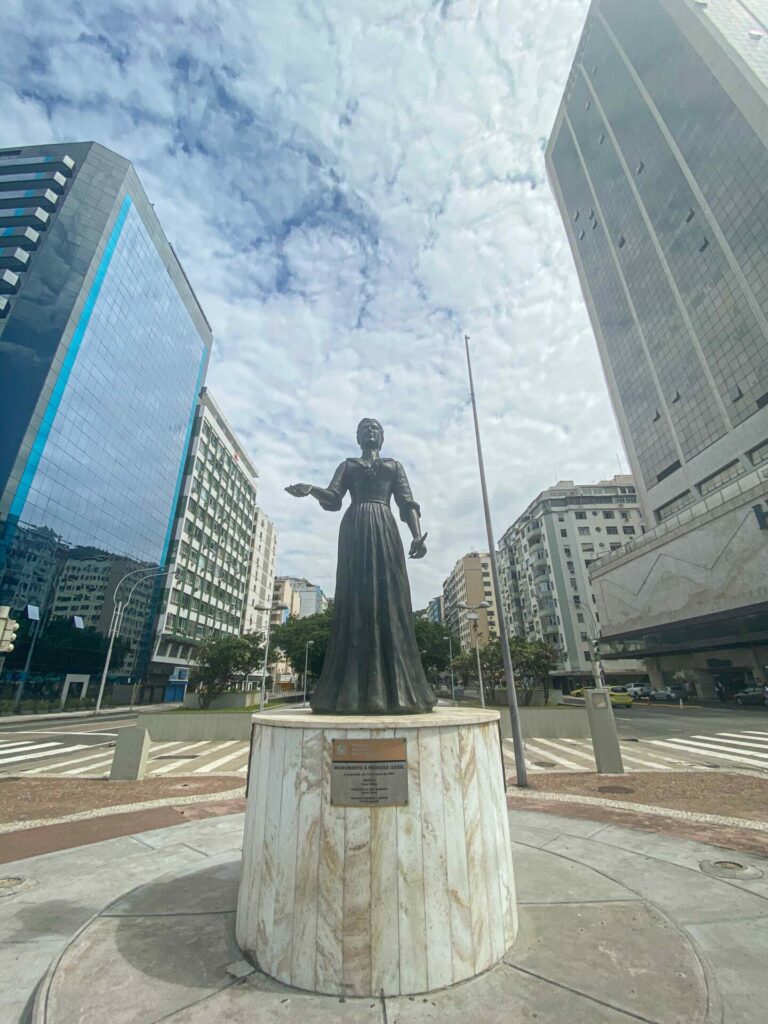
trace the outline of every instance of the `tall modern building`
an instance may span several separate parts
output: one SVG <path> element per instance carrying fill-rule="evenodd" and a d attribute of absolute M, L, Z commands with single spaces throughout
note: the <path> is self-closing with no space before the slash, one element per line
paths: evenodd
<path fill-rule="evenodd" d="M 286 606 L 281 609 L 276 609 L 272 614 L 272 625 L 284 622 L 291 616 L 302 618 L 322 613 L 328 605 L 328 601 L 322 589 L 305 578 L 289 577 L 274 577 L 274 602 Z"/>
<path fill-rule="evenodd" d="M 273 524 L 261 508 L 257 508 L 254 526 L 254 535 L 250 571 L 246 596 L 244 632 L 266 632 L 273 595 L 278 534 Z"/>
<path fill-rule="evenodd" d="M 488 608 L 479 609 L 477 624 L 478 645 L 482 647 L 498 637 L 498 621 L 492 585 L 490 557 L 487 552 L 469 552 L 457 561 L 450 575 L 443 583 L 442 602 L 443 623 L 453 633 L 459 637 L 462 650 L 469 650 L 474 643 L 474 632 L 464 606 L 475 607 L 484 602 L 488 604 Z"/>
<path fill-rule="evenodd" d="M 507 619 L 514 632 L 530 640 L 543 639 L 561 653 L 561 660 L 555 675 L 558 682 L 571 688 L 582 685 L 593 677 L 593 641 L 599 635 L 600 619 L 589 575 L 590 567 L 602 556 L 621 549 L 629 541 L 642 535 L 643 523 L 632 476 L 620 475 L 591 485 L 577 485 L 571 480 L 560 481 L 538 495 L 499 540 L 500 583 Z M 610 682 L 645 676 L 642 662 L 620 662 L 607 665 Z"/>
<path fill-rule="evenodd" d="M 642 0 L 593 0 L 546 153 L 549 176 L 561 212 L 593 326 L 610 393 L 649 528 L 632 550 L 615 554 L 592 570 L 606 636 L 614 639 L 613 653 L 642 653 L 659 682 L 665 673 L 696 665 L 702 690 L 731 672 L 733 686 L 763 680 L 768 654 L 768 537 L 764 516 L 768 454 L 768 31 L 765 4 L 756 0 Z"/>
<path fill-rule="evenodd" d="M 275 534 L 257 503 L 257 468 L 206 386 L 201 390 L 188 451 L 160 606 L 151 669 L 151 684 L 161 689 L 169 682 L 184 683 L 195 660 L 195 647 L 204 639 L 257 631 L 266 621 L 253 605 L 268 606 L 274 572 Z M 264 592 L 263 576 L 269 585 L 268 597 L 259 603 L 255 596 Z"/>
<path fill-rule="evenodd" d="M 197 397 L 205 374 L 211 343 L 211 329 L 129 161 L 93 142 L 0 150 L 0 600 L 19 614 L 27 604 L 40 605 L 44 623 L 48 613 L 63 617 L 84 612 L 88 624 L 103 632 L 108 627 L 118 571 L 137 571 L 133 580 L 165 565 Z M 125 670 L 140 674 L 146 665 L 157 589 L 152 590 L 130 631 L 134 641 Z"/>

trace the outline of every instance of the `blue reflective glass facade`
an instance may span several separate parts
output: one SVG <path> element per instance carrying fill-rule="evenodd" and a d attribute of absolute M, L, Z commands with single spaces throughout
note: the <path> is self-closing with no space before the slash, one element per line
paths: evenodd
<path fill-rule="evenodd" d="M 0 402 L 8 398 L 7 430 L 0 445 L 0 602 L 20 611 L 27 603 L 39 604 L 53 620 L 82 616 L 86 627 L 108 632 L 116 584 L 128 572 L 164 566 L 197 397 L 203 382 L 210 346 L 210 332 L 190 288 L 129 163 L 100 147 L 70 147 L 66 153 L 77 155 L 48 233 L 31 252 L 30 269 L 0 328 Z M 132 646 L 122 665 L 127 673 L 140 676 L 146 661 L 157 586 L 140 582 L 128 607 L 121 634 Z M 0 151 L 0 190 L 3 177 L 3 155 Z"/>

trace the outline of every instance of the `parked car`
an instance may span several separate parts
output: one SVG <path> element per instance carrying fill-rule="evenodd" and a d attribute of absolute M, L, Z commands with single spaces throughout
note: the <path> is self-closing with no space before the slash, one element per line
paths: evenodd
<path fill-rule="evenodd" d="M 631 707 L 633 702 L 631 696 L 624 687 L 609 687 L 611 704 L 615 706 Z M 585 694 L 585 689 L 582 688 L 572 691 L 567 695 L 572 697 L 583 698 Z"/>
<path fill-rule="evenodd" d="M 634 699 L 648 698 L 653 690 L 651 686 L 643 684 L 634 684 L 627 687 L 627 690 Z"/>
<path fill-rule="evenodd" d="M 687 694 L 683 691 L 677 691 L 667 687 L 663 687 L 652 690 L 649 695 L 650 701 L 662 701 L 677 702 L 681 700 L 687 701 Z"/>
<path fill-rule="evenodd" d="M 749 704 L 762 705 L 766 705 L 765 689 L 762 687 L 750 687 L 734 695 L 735 702 L 741 705 Z"/>

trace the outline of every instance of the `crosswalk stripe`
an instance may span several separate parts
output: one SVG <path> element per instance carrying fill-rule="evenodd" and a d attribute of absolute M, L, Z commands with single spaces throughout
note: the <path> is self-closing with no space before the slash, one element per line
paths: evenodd
<path fill-rule="evenodd" d="M 733 761 L 753 767 L 768 769 L 768 762 L 735 755 L 721 749 L 688 741 L 674 740 L 649 740 L 648 742 L 678 750 L 685 750 L 703 757 L 708 755 L 714 759 Z"/>
<path fill-rule="evenodd" d="M 0 767 L 8 764 L 60 754 L 62 750 L 63 744 L 59 742 L 38 745 L 34 750 L 29 751 L 9 757 L 0 757 Z M 81 749 L 83 745 L 77 745 L 66 748 L 70 750 Z M 54 750 L 46 749 L 51 747 L 58 748 Z"/>
<path fill-rule="evenodd" d="M 743 739 L 740 734 L 718 733 L 714 738 L 716 742 L 720 742 L 725 746 L 735 745 L 739 747 L 743 746 L 756 748 L 759 750 L 768 751 L 768 744 L 765 739 Z M 711 739 L 711 736 L 698 734 L 690 737 L 694 739 Z"/>
<path fill-rule="evenodd" d="M 76 768 L 59 773 L 67 776 L 83 774 L 90 772 L 100 771 L 105 768 L 111 767 L 112 761 L 112 757 L 93 764 L 86 764 Z"/>
<path fill-rule="evenodd" d="M 154 776 L 166 774 L 180 767 L 182 767 L 189 764 L 186 760 L 179 760 L 177 761 L 171 761 L 159 767 L 151 768 L 150 774 Z"/>
<path fill-rule="evenodd" d="M 212 771 L 217 768 L 238 758 L 248 757 L 247 743 L 242 745 L 247 749 L 241 749 L 229 753 L 223 757 L 195 769 L 193 769 L 194 773 L 207 773 Z"/>
<path fill-rule="evenodd" d="M 166 751 L 166 754 L 171 753 L 174 755 L 180 755 L 202 746 L 216 745 L 209 741 L 204 740 L 202 741 L 197 741 L 191 744 L 186 745 L 182 744 L 179 748 L 172 751 Z"/>
<path fill-rule="evenodd" d="M 23 774 L 30 774 L 53 773 L 60 768 L 66 768 L 72 765 L 87 761 L 91 761 L 104 756 L 104 749 L 100 744 L 97 749 L 97 753 L 94 753 L 75 758 L 71 758 L 52 764 L 46 764 L 35 768 L 25 769 Z"/>
<path fill-rule="evenodd" d="M 673 738 L 673 741 L 680 742 L 684 742 L 703 749 L 707 751 L 723 752 L 735 755 L 748 755 L 755 758 L 768 761 L 768 749 L 764 749 L 760 751 L 749 749 L 744 750 L 721 741 L 717 741 L 716 737 L 691 737 Z"/>
<path fill-rule="evenodd" d="M 535 738 L 538 745 L 544 744 L 547 748 L 552 747 L 571 756 L 575 756 L 583 758 L 593 766 L 595 763 L 593 750 L 590 743 L 589 748 L 583 750 L 574 742 L 570 745 L 547 738 Z"/>
<path fill-rule="evenodd" d="M 28 748 L 33 746 L 38 742 L 34 740 L 28 740 L 26 741 L 11 743 L 4 743 L 0 744 L 0 755 L 1 755 L 7 752 L 17 751 L 21 748 Z"/>
<path fill-rule="evenodd" d="M 527 752 L 532 752 L 545 760 L 553 761 L 566 767 L 578 770 L 587 770 L 584 765 L 577 764 L 564 758 L 561 754 L 556 754 L 549 750 L 540 748 L 527 739 L 523 742 Z"/>

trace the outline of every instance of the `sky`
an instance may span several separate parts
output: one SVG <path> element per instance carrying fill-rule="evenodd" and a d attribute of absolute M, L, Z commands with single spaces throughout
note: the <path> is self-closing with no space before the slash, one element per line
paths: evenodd
<path fill-rule="evenodd" d="M 627 469 L 563 226 L 545 176 L 544 151 L 588 7 L 588 0 L 273 0 L 36 1 L 32 18 L 27 0 L 4 0 L 0 58 L 3 104 L 0 147 L 94 139 L 131 160 L 214 328 L 214 349 L 206 383 L 260 469 L 259 500 L 279 532 L 277 572 L 309 578 L 333 595 L 339 514 L 325 513 L 312 498 L 292 499 L 282 488 L 297 480 L 326 486 L 341 459 L 358 454 L 354 431 L 361 416 L 377 417 L 386 429 L 383 455 L 403 462 L 429 535 L 427 558 L 409 562 L 414 607 L 424 607 L 464 552 L 487 549 L 463 343 L 469 333 L 496 539 L 541 491 L 561 478 L 590 483 Z"/>

